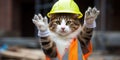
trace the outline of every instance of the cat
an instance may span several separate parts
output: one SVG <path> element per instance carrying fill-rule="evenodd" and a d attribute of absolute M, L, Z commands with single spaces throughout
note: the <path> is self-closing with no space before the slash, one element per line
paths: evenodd
<path fill-rule="evenodd" d="M 79 16 L 75 14 L 63 13 L 59 13 L 51 15 L 50 21 L 48 25 L 48 21 L 47 17 L 42 17 L 42 15 L 40 14 L 34 16 L 33 20 L 32 20 L 34 24 L 35 24 L 38 29 L 39 30 L 38 35 L 40 38 L 39 42 L 40 42 L 41 47 L 46 55 L 50 57 L 56 57 L 57 55 L 56 47 L 57 49 L 60 54 L 61 55 L 63 56 L 66 51 L 66 49 L 69 49 L 69 47 L 73 38 L 77 38 L 79 41 L 80 42 L 83 54 L 85 54 L 89 52 L 88 47 L 88 45 L 91 39 L 93 30 L 96 27 L 95 20 L 99 14 L 99 9 L 98 11 L 95 7 L 93 8 L 89 7 L 85 13 L 84 22 L 83 26 L 80 21 L 80 19 L 76 18 Z M 91 26 L 92 25 L 94 26 Z"/>

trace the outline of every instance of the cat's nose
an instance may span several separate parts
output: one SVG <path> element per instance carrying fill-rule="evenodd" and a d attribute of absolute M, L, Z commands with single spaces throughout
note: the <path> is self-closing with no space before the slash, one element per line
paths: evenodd
<path fill-rule="evenodd" d="M 65 28 L 64 27 L 61 28 L 64 32 Z"/>

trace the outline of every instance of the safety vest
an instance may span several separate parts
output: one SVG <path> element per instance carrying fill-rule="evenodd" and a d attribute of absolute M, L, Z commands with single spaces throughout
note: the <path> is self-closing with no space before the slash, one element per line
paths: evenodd
<path fill-rule="evenodd" d="M 50 58 L 46 56 L 46 60 L 87 60 L 88 56 L 90 55 L 92 51 L 92 48 L 91 41 L 88 46 L 89 53 L 88 53 L 84 55 L 82 52 L 81 46 L 79 41 L 75 38 L 73 39 L 68 51 L 65 51 L 67 52 L 63 55 L 65 56 L 60 56 L 59 52 L 57 52 L 58 54 L 56 58 Z"/>

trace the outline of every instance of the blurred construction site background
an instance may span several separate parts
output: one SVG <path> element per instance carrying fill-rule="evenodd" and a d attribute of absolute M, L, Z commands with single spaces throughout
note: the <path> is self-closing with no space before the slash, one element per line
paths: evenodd
<path fill-rule="evenodd" d="M 40 13 L 45 16 L 50 10 L 52 6 L 57 0 L 0 0 L 0 60 L 38 60 L 44 60 L 44 55 L 40 48 L 38 41 L 39 38 L 37 36 L 37 30 L 32 22 L 32 19 L 34 15 Z M 92 39 L 93 47 L 93 52 L 91 56 L 90 55 L 89 60 L 120 60 L 120 18 L 120 9 L 119 4 L 120 0 L 75 0 L 75 1 L 79 6 L 82 13 L 84 13 L 87 9 L 89 6 L 94 7 L 94 5 L 98 9 L 100 10 L 100 14 L 96 22 L 97 22 L 97 26 L 95 29 L 94 34 Z"/>

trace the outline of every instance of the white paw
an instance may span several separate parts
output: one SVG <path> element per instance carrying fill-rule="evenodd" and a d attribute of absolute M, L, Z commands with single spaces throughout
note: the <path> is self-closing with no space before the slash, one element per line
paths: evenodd
<path fill-rule="evenodd" d="M 47 17 L 42 17 L 42 15 L 40 14 L 36 15 L 34 15 L 34 18 L 32 20 L 34 24 L 35 24 L 38 29 L 38 30 L 42 31 L 46 31 L 48 27 L 48 21 Z"/>
<path fill-rule="evenodd" d="M 96 7 L 93 8 L 89 7 L 88 8 L 85 13 L 85 18 L 84 18 L 86 22 L 86 24 L 93 24 L 93 23 L 99 14 L 100 13 L 99 9 L 98 11 Z"/>

